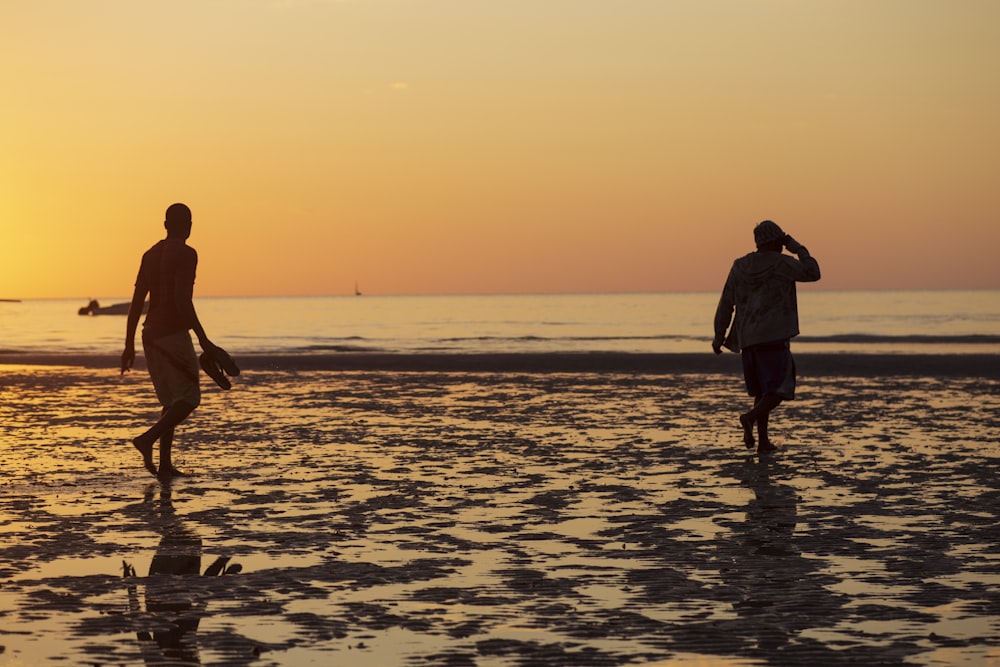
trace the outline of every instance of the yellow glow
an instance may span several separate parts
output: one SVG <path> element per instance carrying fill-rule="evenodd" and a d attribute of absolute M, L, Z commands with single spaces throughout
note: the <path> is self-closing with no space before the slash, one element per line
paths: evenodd
<path fill-rule="evenodd" d="M 715 290 L 734 256 L 750 251 L 752 225 L 770 217 L 810 247 L 824 268 L 824 288 L 1000 287 L 993 254 L 1000 241 L 995 174 L 1000 173 L 1000 5 L 993 3 L 869 2 L 803 3 L 781 0 L 698 2 L 563 0 L 454 3 L 404 0 L 229 0 L 152 3 L 40 0 L 0 5 L 3 104 L 0 108 L 0 297 L 128 295 L 141 252 L 161 236 L 163 210 L 174 201 L 186 201 L 194 211 L 200 295 L 348 293 L 358 279 L 367 293 Z"/>

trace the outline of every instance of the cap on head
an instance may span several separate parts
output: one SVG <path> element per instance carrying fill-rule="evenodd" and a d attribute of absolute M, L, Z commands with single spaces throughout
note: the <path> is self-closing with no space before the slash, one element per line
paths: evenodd
<path fill-rule="evenodd" d="M 756 245 L 759 248 L 765 245 L 778 241 L 783 241 L 786 235 L 780 227 L 774 221 L 766 220 L 758 224 L 754 229 L 754 237 Z"/>

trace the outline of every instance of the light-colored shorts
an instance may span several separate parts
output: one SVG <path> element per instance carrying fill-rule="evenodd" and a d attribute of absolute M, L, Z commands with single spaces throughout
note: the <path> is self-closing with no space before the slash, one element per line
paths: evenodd
<path fill-rule="evenodd" d="M 194 407 L 200 405 L 199 364 L 189 331 L 184 331 L 150 340 L 143 336 L 143 347 L 147 368 L 160 404 L 166 408 L 182 401 Z"/>

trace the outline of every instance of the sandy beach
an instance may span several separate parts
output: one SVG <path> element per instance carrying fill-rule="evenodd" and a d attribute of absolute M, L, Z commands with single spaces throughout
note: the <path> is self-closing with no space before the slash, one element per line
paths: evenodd
<path fill-rule="evenodd" d="M 115 358 L 0 356 L 0 664 L 469 666 L 754 665 L 1000 665 L 1000 364 L 995 356 L 799 355 L 799 398 L 776 412 L 771 435 L 782 449 L 768 458 L 747 454 L 734 416 L 746 406 L 735 355 L 357 355 L 244 358 L 232 392 L 221 392 L 203 378 L 203 405 L 178 433 L 175 462 L 192 475 L 163 485 L 148 475 L 129 443 L 159 412 L 144 371 L 118 376 Z"/>

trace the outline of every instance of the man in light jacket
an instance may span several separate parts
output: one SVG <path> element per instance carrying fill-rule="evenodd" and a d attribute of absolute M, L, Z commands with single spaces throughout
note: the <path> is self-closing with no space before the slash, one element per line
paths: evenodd
<path fill-rule="evenodd" d="M 715 354 L 721 354 L 723 347 L 741 353 L 747 390 L 754 400 L 753 408 L 739 417 L 746 446 L 751 449 L 756 445 L 758 453 L 767 453 L 777 449 L 768 438 L 768 423 L 770 412 L 784 400 L 793 400 L 795 388 L 795 367 L 790 348 L 790 339 L 799 334 L 796 283 L 818 281 L 821 275 L 818 263 L 803 246 L 788 235 L 773 221 L 765 220 L 753 228 L 757 251 L 736 259 L 730 271 L 715 314 L 713 348 Z M 798 259 L 782 253 L 783 248 L 796 255 Z M 755 423 L 759 442 L 755 442 L 753 430 Z"/>

